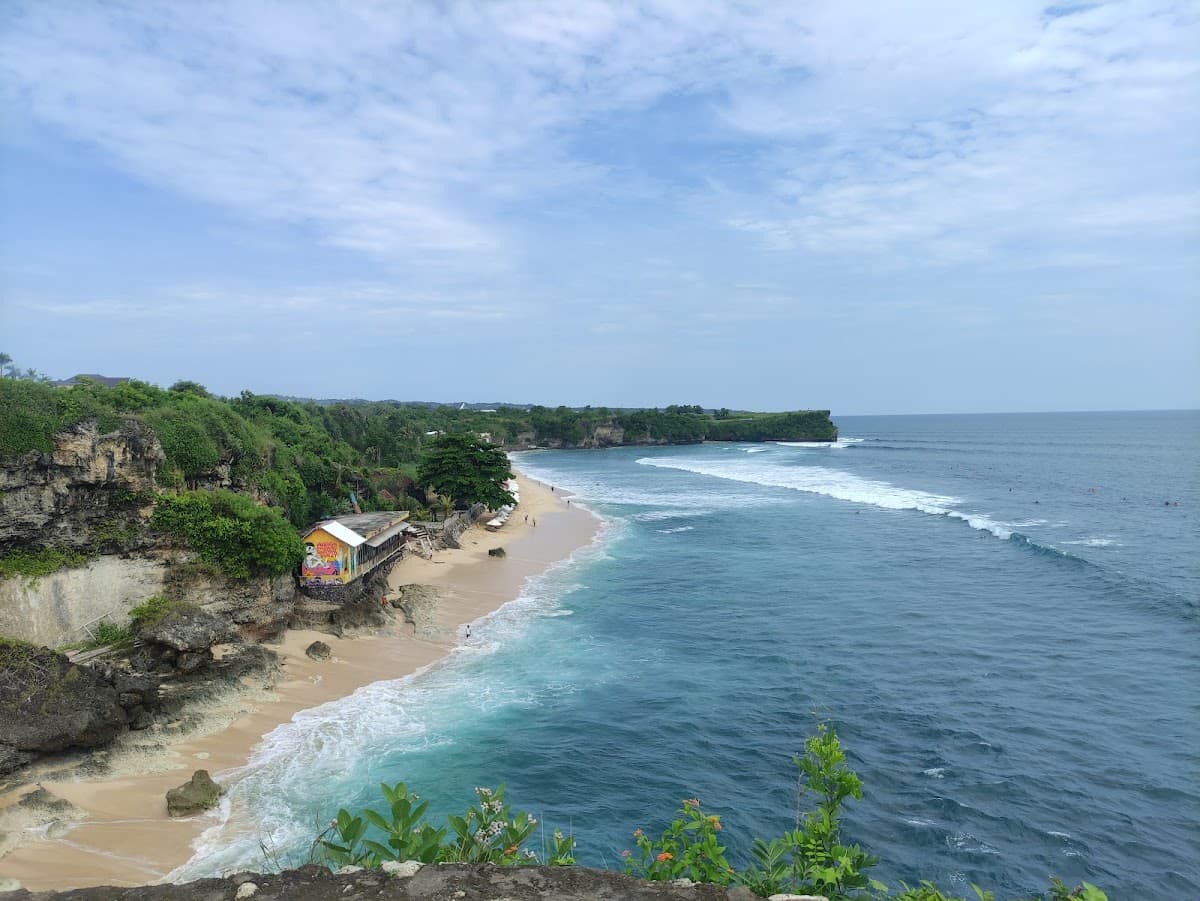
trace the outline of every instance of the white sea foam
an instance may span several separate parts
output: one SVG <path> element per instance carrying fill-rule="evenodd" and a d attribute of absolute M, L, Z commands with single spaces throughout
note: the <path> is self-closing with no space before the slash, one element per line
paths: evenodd
<path fill-rule="evenodd" d="M 1089 537 L 1083 539 L 1065 542 L 1066 544 L 1093 547 L 1099 547 L 1120 546 L 1120 543 L 1110 537 Z"/>
<path fill-rule="evenodd" d="M 810 449 L 818 448 L 831 449 L 844 449 L 865 441 L 865 438 L 853 438 L 847 437 L 831 442 L 785 442 L 787 441 L 773 442 L 779 446 Z"/>
<path fill-rule="evenodd" d="M 767 448 L 757 447 L 753 447 L 749 448 L 745 448 L 744 451 L 749 454 L 761 453 L 765 451 Z"/>
<path fill-rule="evenodd" d="M 665 529 L 658 529 L 656 531 L 662 534 L 670 534 L 694 530 L 694 526 L 680 526 L 682 527 L 677 527 Z"/>
<path fill-rule="evenodd" d="M 713 514 L 715 510 L 700 508 L 688 508 L 686 509 L 673 509 L 653 510 L 635 514 L 628 517 L 630 520 L 642 522 L 656 522 L 673 519 L 688 518 Z"/>
<path fill-rule="evenodd" d="M 923 774 L 932 778 L 941 779 L 945 776 L 945 767 L 932 767 L 922 770 Z"/>
<path fill-rule="evenodd" d="M 892 510 L 913 510 L 960 520 L 975 529 L 981 530 L 1006 540 L 1014 534 L 1014 525 L 992 518 L 989 514 L 962 512 L 954 507 L 964 502 L 961 498 L 899 487 L 884 481 L 867 479 L 844 471 L 821 466 L 785 466 L 745 459 L 693 459 L 673 457 L 647 457 L 636 460 L 639 464 L 670 469 L 675 469 L 741 482 L 789 489 Z"/>

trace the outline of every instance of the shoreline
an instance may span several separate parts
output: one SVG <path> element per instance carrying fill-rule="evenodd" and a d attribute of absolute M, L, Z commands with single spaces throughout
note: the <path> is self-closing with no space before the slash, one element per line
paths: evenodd
<path fill-rule="evenodd" d="M 526 582 L 593 542 L 601 527 L 598 517 L 514 468 L 523 499 L 506 526 L 493 534 L 478 522 L 459 537 L 461 548 L 437 551 L 431 561 L 412 554 L 394 566 L 388 578 L 389 594 L 407 584 L 433 585 L 440 595 L 430 617 L 414 626 L 397 610 L 394 623 L 373 634 L 342 638 L 310 630 L 289 630 L 274 648 L 280 657 L 279 675 L 272 685 L 249 685 L 208 705 L 200 728 L 177 738 L 129 733 L 108 752 L 109 772 L 99 776 L 66 775 L 59 780 L 51 762 L 30 772 L 51 795 L 69 802 L 83 814 L 72 825 L 26 829 L 13 849 L 0 858 L 0 876 L 15 879 L 30 890 L 59 890 L 101 885 L 128 886 L 160 882 L 192 857 L 194 841 L 218 821 L 216 811 L 177 820 L 166 816 L 165 792 L 187 780 L 194 769 L 207 769 L 219 783 L 223 774 L 244 767 L 268 733 L 310 708 L 346 697 L 374 682 L 404 678 L 445 659 L 460 643 L 464 626 L 492 613 L 519 597 Z M 331 645 L 330 659 L 316 662 L 305 656 L 304 649 L 317 638 Z M 28 783 L 0 799 L 0 814 L 37 786 Z M 504 546 L 506 557 L 490 558 L 487 550 Z"/>

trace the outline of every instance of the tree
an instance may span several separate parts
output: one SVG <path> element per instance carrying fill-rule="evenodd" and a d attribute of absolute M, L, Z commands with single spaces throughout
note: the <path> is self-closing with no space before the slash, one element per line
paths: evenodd
<path fill-rule="evenodd" d="M 515 503 L 512 496 L 503 485 L 512 475 L 506 454 L 500 447 L 484 441 L 476 435 L 460 433 L 440 435 L 429 445 L 418 466 L 418 480 L 421 485 L 431 488 L 439 494 L 453 499 L 460 507 L 479 502 L 492 509 Z"/>

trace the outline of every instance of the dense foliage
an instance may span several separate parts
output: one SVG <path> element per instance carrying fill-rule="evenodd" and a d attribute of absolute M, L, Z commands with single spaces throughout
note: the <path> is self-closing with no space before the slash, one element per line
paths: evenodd
<path fill-rule="evenodd" d="M 0 379 L 0 458 L 53 450 L 53 436 L 68 426 L 94 419 L 101 432 L 111 432 L 128 420 L 139 420 L 155 432 L 166 456 L 156 475 L 160 487 L 188 490 L 224 487 L 250 493 L 281 511 L 296 528 L 351 510 L 351 491 L 363 510 L 404 509 L 424 519 L 428 503 L 423 488 L 434 483 L 415 481 L 418 466 L 442 434 L 479 435 L 484 444 L 516 446 L 576 446 L 601 439 L 607 441 L 684 443 L 704 440 L 829 439 L 837 436 L 826 410 L 772 414 L 719 410 L 712 413 L 694 405 L 638 410 L 501 405 L 492 410 L 433 404 L 353 401 L 331 402 L 296 401 L 244 392 L 237 398 L 217 398 L 196 382 L 180 381 L 166 389 L 133 379 L 110 387 L 85 379 L 70 387 L 55 387 L 8 367 Z M 496 507 L 505 501 L 496 493 L 479 494 L 472 486 L 443 484 L 439 492 L 462 502 L 472 498 Z"/>
<path fill-rule="evenodd" d="M 151 522 L 152 526 L 186 542 L 202 559 L 219 567 L 231 577 L 246 578 L 252 575 L 280 575 L 297 567 L 303 557 L 303 548 L 295 530 L 276 510 L 258 505 L 248 497 L 230 492 L 197 490 L 176 496 L 163 495 L 156 505 Z"/>
<path fill-rule="evenodd" d="M 456 504 L 463 507 L 480 502 L 492 510 L 516 503 L 503 484 L 513 476 L 505 452 L 499 447 L 480 440 L 477 436 L 466 434 L 449 434 L 436 437 L 423 457 L 418 468 L 418 479 L 421 484 L 431 487 L 439 494 L 453 499 Z"/>
<path fill-rule="evenodd" d="M 795 829 L 770 842 L 754 839 L 751 865 L 740 871 L 730 864 L 718 834 L 723 830 L 719 815 L 703 812 L 698 798 L 685 799 L 677 815 L 655 839 L 639 828 L 631 833 L 638 851 L 623 851 L 626 872 L 644 879 L 662 881 L 681 879 L 723 885 L 742 884 L 761 898 L 779 894 L 818 896 L 837 901 L 964 901 L 925 881 L 913 889 L 902 883 L 897 894 L 865 872 L 877 862 L 855 845 L 845 845 L 840 833 L 840 810 L 847 799 L 861 799 L 861 780 L 848 766 L 836 732 L 822 725 L 806 742 L 804 753 L 794 758 L 799 774 Z M 381 786 L 386 808 L 384 812 L 369 809 L 355 815 L 343 809 L 314 843 L 311 856 L 336 868 L 346 866 L 379 867 L 384 861 L 479 862 L 513 866 L 528 864 L 574 865 L 575 838 L 556 829 L 540 853 L 527 848 L 537 819 L 520 811 L 514 815 L 504 797 L 504 789 L 475 788 L 477 800 L 462 817 L 450 815 L 447 828 L 434 828 L 424 819 L 427 805 L 402 784 Z M 1104 892 L 1087 882 L 1072 888 L 1052 876 L 1049 891 L 1035 901 L 1108 901 Z M 994 894 L 973 885 L 974 901 L 995 901 Z M 812 797 L 812 810 L 801 811 L 802 800 Z"/>

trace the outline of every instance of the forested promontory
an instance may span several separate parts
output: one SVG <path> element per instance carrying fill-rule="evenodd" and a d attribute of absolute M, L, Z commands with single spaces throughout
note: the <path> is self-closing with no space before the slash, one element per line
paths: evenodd
<path fill-rule="evenodd" d="M 52 453 L 55 434 L 91 421 L 100 435 L 124 429 L 156 438 L 164 455 L 153 474 L 158 488 L 226 489 L 253 494 L 257 500 L 279 510 L 297 527 L 348 508 L 351 490 L 365 509 L 408 509 L 420 514 L 429 501 L 415 479 L 424 448 L 439 433 L 474 432 L 510 451 L 535 447 L 580 448 L 693 443 L 704 441 L 829 441 L 838 435 L 827 411 L 760 413 L 675 405 L 659 409 L 581 408 L 503 405 L 482 409 L 477 405 L 287 399 L 244 391 L 232 398 L 217 397 L 195 382 L 181 381 L 165 389 L 134 379 L 110 386 L 86 379 L 66 388 L 32 379 L 0 377 L 0 460 L 11 460 L 31 452 Z"/>

